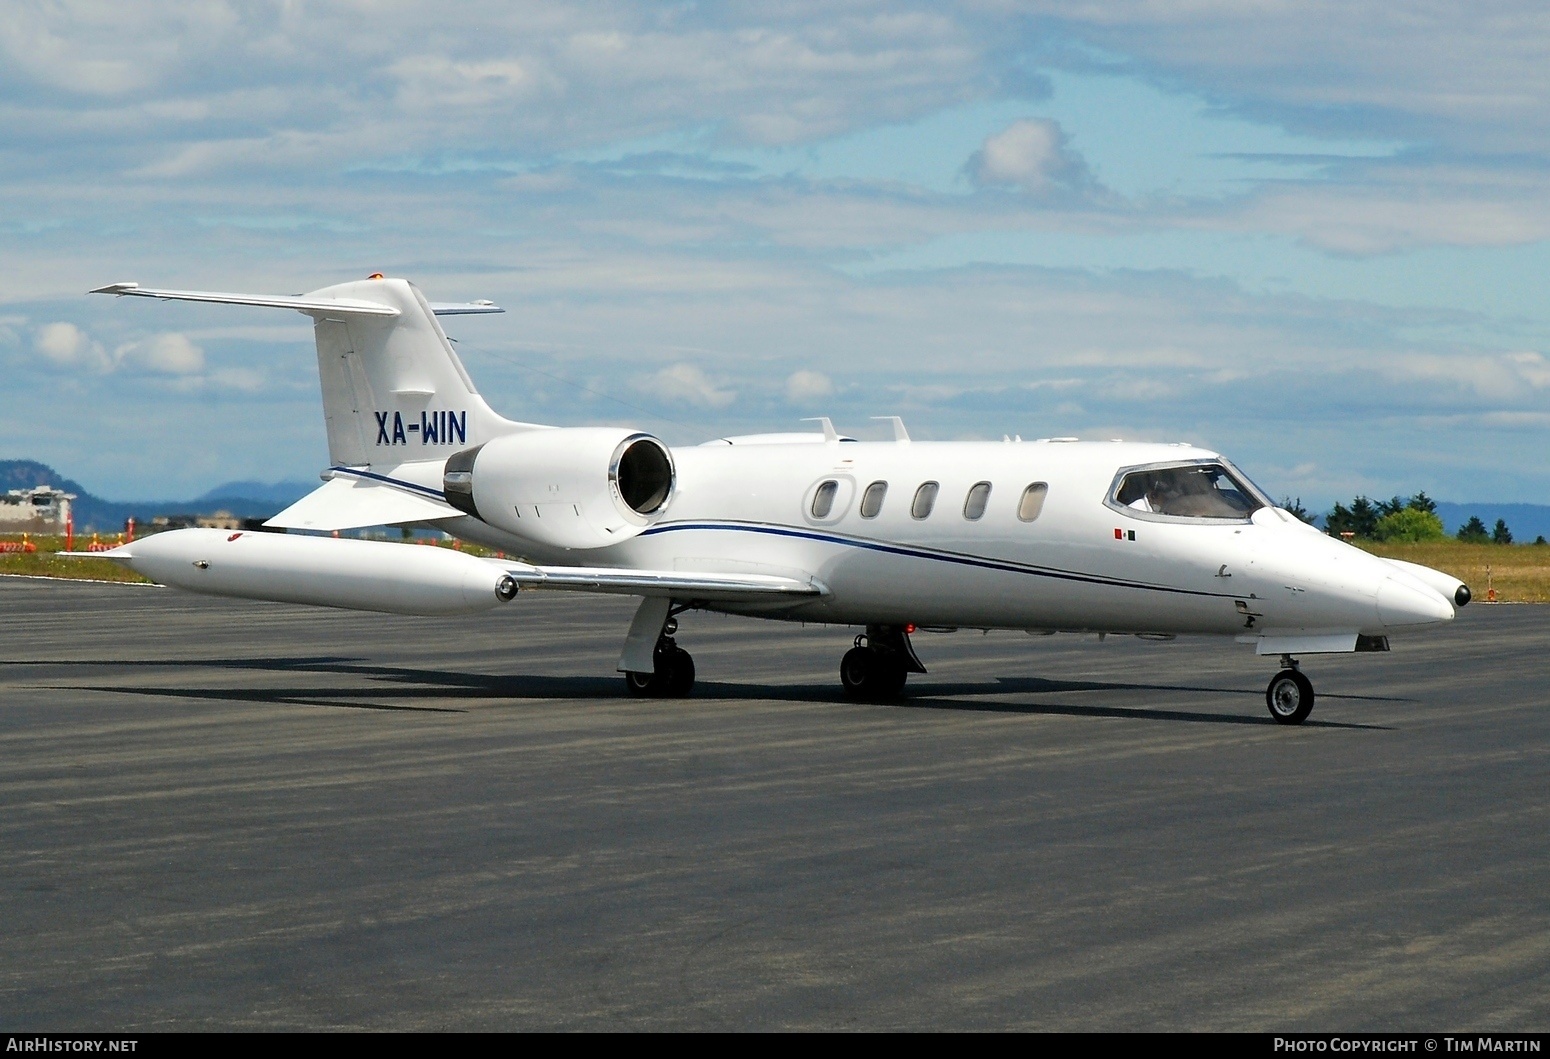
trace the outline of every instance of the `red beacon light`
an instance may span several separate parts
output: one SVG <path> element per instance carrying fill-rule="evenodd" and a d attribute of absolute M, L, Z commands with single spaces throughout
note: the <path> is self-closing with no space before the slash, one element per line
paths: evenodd
<path fill-rule="evenodd" d="M 384 274 L 380 273 L 373 273 L 367 277 L 370 280 L 380 280 L 384 279 Z"/>

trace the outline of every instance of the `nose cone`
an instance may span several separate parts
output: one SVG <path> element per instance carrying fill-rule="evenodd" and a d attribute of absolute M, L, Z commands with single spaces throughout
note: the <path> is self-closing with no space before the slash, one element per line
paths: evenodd
<path fill-rule="evenodd" d="M 1391 628 L 1421 626 L 1451 621 L 1455 615 L 1454 606 L 1437 592 L 1424 585 L 1403 582 L 1393 578 L 1386 578 L 1379 589 L 1377 599 L 1379 616 L 1383 626 Z"/>

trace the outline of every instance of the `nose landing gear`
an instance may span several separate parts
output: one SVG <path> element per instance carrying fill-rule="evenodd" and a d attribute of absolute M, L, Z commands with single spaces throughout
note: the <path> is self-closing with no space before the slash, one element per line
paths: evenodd
<path fill-rule="evenodd" d="M 902 694 L 909 672 L 926 672 L 909 642 L 907 629 L 899 626 L 868 626 L 865 634 L 856 636 L 854 647 L 843 656 L 840 668 L 841 683 L 847 697 L 861 702 L 885 702 L 897 699 Z"/>
<path fill-rule="evenodd" d="M 1315 697 L 1312 683 L 1297 667 L 1298 663 L 1290 655 L 1282 655 L 1282 669 L 1269 682 L 1266 692 L 1266 700 L 1270 714 L 1277 723 L 1288 725 L 1301 724 L 1309 715 L 1314 705 Z"/>

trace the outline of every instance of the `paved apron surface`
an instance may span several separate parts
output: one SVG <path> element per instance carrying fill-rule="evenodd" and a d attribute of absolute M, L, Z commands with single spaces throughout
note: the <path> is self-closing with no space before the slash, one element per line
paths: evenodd
<path fill-rule="evenodd" d="M 965 633 L 915 637 L 928 668 L 902 706 L 858 706 L 839 699 L 836 669 L 850 632 L 686 614 L 679 640 L 697 660 L 700 683 L 689 701 L 630 700 L 612 669 L 631 612 L 628 600 L 529 594 L 485 619 L 396 618 L 199 599 L 156 589 L 0 578 L 0 1029 L 347 1028 L 877 1028 L 1546 1030 L 1550 1021 L 1550 607 L 1468 607 L 1448 630 L 1395 642 L 1394 653 L 1305 660 L 1320 700 L 1299 730 L 1272 724 L 1262 694 L 1275 663 L 1228 644 Z"/>

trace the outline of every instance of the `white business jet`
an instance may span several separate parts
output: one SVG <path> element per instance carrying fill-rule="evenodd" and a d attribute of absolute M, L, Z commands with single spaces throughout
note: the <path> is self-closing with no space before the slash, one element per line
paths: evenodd
<path fill-rule="evenodd" d="M 892 443 L 859 442 L 839 435 L 825 418 L 813 432 L 721 438 L 698 446 L 673 448 L 647 433 L 625 428 L 557 428 L 504 420 L 481 399 L 436 317 L 501 311 L 487 302 L 435 305 L 406 280 L 374 277 L 292 297 L 152 289 L 122 282 L 92 293 L 292 309 L 313 318 L 330 457 L 322 486 L 265 524 L 297 534 L 186 529 L 141 538 L 105 554 L 161 583 L 199 593 L 413 614 L 471 613 L 492 608 L 531 588 L 640 596 L 618 663 L 632 694 L 687 695 L 695 681 L 692 657 L 674 641 L 680 613 L 699 608 L 774 619 L 865 627 L 839 665 L 842 686 L 855 699 L 887 700 L 901 693 L 909 672 L 926 672 L 909 640 L 916 628 L 1230 637 L 1282 662 L 1265 693 L 1274 720 L 1295 725 L 1308 717 L 1315 695 L 1297 655 L 1388 650 L 1388 636 L 1450 621 L 1471 596 L 1463 582 L 1436 570 L 1368 555 L 1297 521 L 1222 456 L 1193 446 L 1047 439 L 1036 441 L 913 443 L 896 417 Z M 465 552 L 325 536 L 327 532 L 383 525 L 431 526 L 524 560 L 480 559 Z"/>

